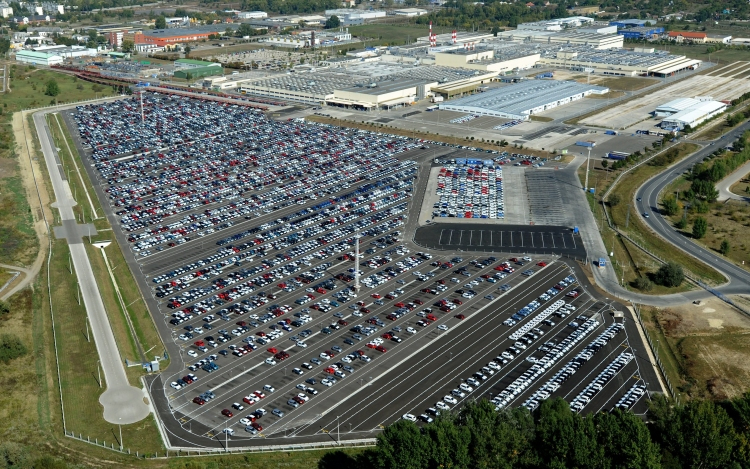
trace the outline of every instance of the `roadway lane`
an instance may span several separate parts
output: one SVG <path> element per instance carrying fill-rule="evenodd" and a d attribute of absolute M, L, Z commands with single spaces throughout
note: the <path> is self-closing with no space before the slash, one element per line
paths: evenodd
<path fill-rule="evenodd" d="M 105 378 L 106 391 L 98 399 L 104 408 L 104 419 L 111 423 L 132 423 L 140 421 L 150 413 L 149 406 L 144 403 L 144 394 L 142 390 L 129 384 L 118 349 L 85 247 L 81 238 L 73 209 L 76 204 L 67 181 L 64 178 L 62 168 L 45 117 L 48 112 L 57 112 L 48 110 L 35 113 L 33 118 L 55 195 L 56 202 L 52 206 L 58 209 L 62 223 L 65 227 L 73 265 L 80 285 L 84 303 L 90 322 Z"/>
<path fill-rule="evenodd" d="M 658 175 L 648 181 L 636 191 L 636 200 L 632 201 L 639 213 L 647 212 L 653 215 L 643 221 L 655 232 L 670 243 L 703 262 L 717 269 L 727 277 L 730 282 L 716 289 L 725 294 L 737 294 L 750 292 L 750 273 L 719 255 L 677 232 L 662 215 L 659 209 L 660 194 L 665 187 L 695 164 L 701 161 L 718 148 L 728 145 L 741 136 L 743 132 L 750 129 L 750 121 L 731 131 L 722 137 Z"/>
<path fill-rule="evenodd" d="M 730 191 L 730 187 L 741 179 L 750 172 L 750 162 L 747 162 L 736 170 L 731 174 L 716 184 L 716 188 L 719 192 L 718 200 L 723 201 L 729 199 L 748 201 L 750 201 L 750 197 L 742 195 L 736 194 Z"/>

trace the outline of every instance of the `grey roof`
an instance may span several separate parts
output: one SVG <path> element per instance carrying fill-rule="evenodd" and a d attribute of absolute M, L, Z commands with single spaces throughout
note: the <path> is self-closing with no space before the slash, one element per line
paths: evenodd
<path fill-rule="evenodd" d="M 453 100 L 445 103 L 441 107 L 461 108 L 466 108 L 466 113 L 475 110 L 483 110 L 500 114 L 519 116 L 526 114 L 531 110 L 591 90 L 599 92 L 606 92 L 607 88 L 579 83 L 571 81 L 543 80 L 527 80 L 519 83 L 496 89 L 491 91 Z"/>
<path fill-rule="evenodd" d="M 377 82 L 375 87 L 365 86 L 356 86 L 343 88 L 342 91 L 354 92 L 371 95 L 379 95 L 401 90 L 407 88 L 424 84 L 425 80 L 421 79 L 399 78 L 391 80 Z"/>

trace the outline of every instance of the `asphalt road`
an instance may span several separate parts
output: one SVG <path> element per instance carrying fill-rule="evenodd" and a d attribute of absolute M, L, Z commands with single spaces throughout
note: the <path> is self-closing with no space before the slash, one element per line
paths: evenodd
<path fill-rule="evenodd" d="M 701 161 L 718 148 L 729 144 L 742 135 L 744 131 L 750 129 L 750 123 L 745 123 L 704 148 L 648 181 L 636 191 L 636 201 L 632 201 L 640 214 L 645 212 L 650 214 L 650 218 L 644 218 L 644 222 L 660 236 L 690 255 L 715 268 L 724 274 L 730 282 L 716 289 L 725 294 L 737 294 L 750 292 L 750 272 L 740 268 L 717 253 L 711 251 L 694 242 L 689 238 L 677 232 L 662 215 L 659 208 L 660 194 L 666 186 L 695 164 Z"/>
<path fill-rule="evenodd" d="M 87 253 L 84 243 L 77 228 L 75 215 L 72 209 L 76 204 L 64 175 L 45 117 L 50 111 L 41 111 L 33 115 L 35 125 L 51 181 L 56 201 L 52 206 L 58 209 L 62 222 L 66 229 L 71 258 L 81 290 L 81 294 L 88 316 L 104 375 L 106 390 L 100 397 L 99 401 L 104 408 L 104 417 L 108 422 L 124 424 L 138 422 L 147 416 L 150 411 L 149 406 L 144 403 L 144 394 L 142 390 L 129 384 L 117 346 Z"/>

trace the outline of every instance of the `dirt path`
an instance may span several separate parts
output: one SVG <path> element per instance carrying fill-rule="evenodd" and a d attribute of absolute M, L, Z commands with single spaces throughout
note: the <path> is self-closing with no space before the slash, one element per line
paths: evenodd
<path fill-rule="evenodd" d="M 32 212 L 33 226 L 38 238 L 39 248 L 36 258 L 31 266 L 2 266 L 20 271 L 25 275 L 10 291 L 4 293 L 2 299 L 6 299 L 27 286 L 32 285 L 44 262 L 48 248 L 48 230 L 45 220 L 54 220 L 50 205 L 51 200 L 41 170 L 38 160 L 33 159 L 37 157 L 32 132 L 28 125 L 23 125 L 27 114 L 23 112 L 18 112 L 13 115 L 12 126 L 16 143 L 16 152 L 18 156 L 19 171 L 28 202 Z"/>

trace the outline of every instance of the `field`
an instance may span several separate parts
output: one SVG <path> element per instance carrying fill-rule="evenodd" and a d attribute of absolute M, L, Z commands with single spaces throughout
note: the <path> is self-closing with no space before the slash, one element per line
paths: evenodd
<path fill-rule="evenodd" d="M 750 50 L 745 47 L 739 48 L 727 48 L 713 52 L 709 55 L 707 45 L 696 44 L 694 45 L 668 44 L 670 45 L 654 45 L 655 49 L 660 50 L 665 50 L 674 55 L 683 55 L 693 59 L 697 59 L 705 61 L 709 61 L 720 64 L 725 64 L 737 61 L 746 61 L 750 60 Z M 714 33 L 729 34 L 728 30 Z"/>
<path fill-rule="evenodd" d="M 655 338 L 659 340 L 659 352 L 668 374 L 682 398 L 702 398 L 725 399 L 740 396 L 750 385 L 750 367 L 744 356 L 750 341 L 750 319 L 732 307 L 718 299 L 710 299 L 698 305 L 690 304 L 664 309 L 649 308 L 643 311 L 643 318 Z"/>
<path fill-rule="evenodd" d="M 349 28 L 351 34 L 369 45 L 401 45 L 416 42 L 416 37 L 427 36 L 428 32 L 427 28 L 411 24 L 380 24 L 376 23 L 362 26 L 353 26 Z M 450 32 L 446 27 L 444 31 L 437 27 L 433 32 L 436 34 Z"/>
<path fill-rule="evenodd" d="M 741 195 L 745 195 L 750 194 L 750 174 L 746 174 L 741 180 L 734 184 L 730 187 L 730 191 L 736 194 Z"/>
<path fill-rule="evenodd" d="M 635 209 L 630 208 L 630 216 L 628 221 L 629 201 L 633 199 L 636 189 L 651 177 L 665 168 L 646 164 L 629 173 L 618 184 L 609 196 L 617 195 L 622 202 L 608 209 L 615 225 L 620 229 L 652 251 L 660 254 L 664 259 L 676 261 L 697 276 L 712 282 L 723 282 L 723 277 L 709 266 L 695 262 L 684 263 L 684 255 L 681 251 L 652 234 L 640 220 L 640 216 Z M 631 244 L 620 239 L 607 227 L 599 197 L 595 201 L 593 196 L 589 194 L 590 203 L 596 219 L 604 226 L 603 236 L 606 246 L 614 246 L 615 258 L 614 266 L 619 275 L 624 278 L 626 284 L 632 284 L 638 276 L 651 274 L 660 267 L 657 262 Z M 589 175 L 589 185 L 596 188 L 596 194 L 603 194 L 617 175 L 610 170 L 609 174 L 598 165 Z M 650 294 L 672 293 L 693 288 L 685 281 L 678 289 L 668 289 L 655 285 Z M 693 152 L 697 147 L 692 144 L 681 144 L 677 147 L 681 150 L 679 159 Z M 585 165 L 578 170 L 582 182 L 585 174 Z"/>
<path fill-rule="evenodd" d="M 731 248 L 726 257 L 738 265 L 745 268 L 750 267 L 750 245 L 743 236 L 750 226 L 750 208 L 746 202 L 735 200 L 711 203 L 708 212 L 698 214 L 688 211 L 688 228 L 684 231 L 685 235 L 691 237 L 691 229 L 693 220 L 698 216 L 705 217 L 709 227 L 705 237 L 697 241 L 709 249 L 718 252 L 722 241 L 727 240 L 730 244 Z M 691 182 L 681 176 L 665 189 L 665 194 L 690 189 Z M 682 217 L 683 209 L 679 214 L 668 218 L 674 226 Z M 741 190 L 749 185 L 741 181 L 734 186 L 739 186 Z"/>
<path fill-rule="evenodd" d="M 655 79 L 628 77 L 619 77 L 617 78 L 609 78 L 597 79 L 594 84 L 607 87 L 615 91 L 635 91 L 655 84 L 659 81 Z"/>

